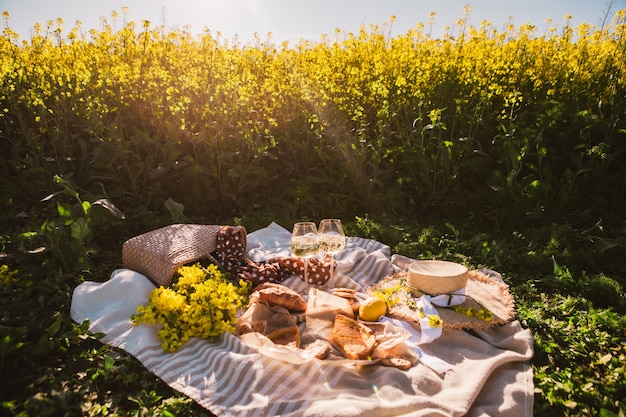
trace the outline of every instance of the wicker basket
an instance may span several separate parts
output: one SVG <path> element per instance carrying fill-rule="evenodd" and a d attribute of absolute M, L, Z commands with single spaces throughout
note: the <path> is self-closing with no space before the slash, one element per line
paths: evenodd
<path fill-rule="evenodd" d="M 515 306 L 513 297 L 507 284 L 502 280 L 501 276 L 493 271 L 485 270 L 473 270 L 468 272 L 464 292 L 466 299 L 459 307 L 463 310 L 458 312 L 453 308 L 436 306 L 442 320 L 444 329 L 485 329 L 510 322 L 515 316 Z M 399 296 L 399 302 L 388 309 L 387 316 L 411 322 L 419 326 L 422 312 L 407 304 L 407 297 Z M 400 281 L 407 278 L 407 271 L 401 271 L 393 275 L 387 277 L 375 285 L 372 289 L 378 291 L 396 286 Z M 484 320 L 473 315 L 468 315 L 464 312 L 470 308 L 476 311 L 482 308 L 489 310 L 493 317 L 489 320 Z"/>
<path fill-rule="evenodd" d="M 123 267 L 139 272 L 147 277 L 158 286 L 166 286 L 170 284 L 174 274 L 181 265 L 203 259 L 212 259 L 211 252 L 216 250 L 216 236 L 222 226 L 214 225 L 174 224 L 131 238 L 124 243 L 122 249 L 122 261 Z"/>

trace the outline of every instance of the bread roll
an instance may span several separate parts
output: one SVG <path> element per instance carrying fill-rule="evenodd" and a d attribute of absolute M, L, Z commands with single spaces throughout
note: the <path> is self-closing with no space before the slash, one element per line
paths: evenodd
<path fill-rule="evenodd" d="M 260 300 L 265 300 L 271 305 L 280 305 L 292 311 L 303 312 L 307 310 L 307 304 L 304 300 L 301 295 L 288 287 L 280 284 L 270 282 L 261 284 L 254 289 L 251 295 L 251 303 L 256 296 Z"/>

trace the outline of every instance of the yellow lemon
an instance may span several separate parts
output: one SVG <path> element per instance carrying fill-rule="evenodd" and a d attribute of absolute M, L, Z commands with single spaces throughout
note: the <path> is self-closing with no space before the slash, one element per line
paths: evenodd
<path fill-rule="evenodd" d="M 377 297 L 371 297 L 360 303 L 359 311 L 359 316 L 362 320 L 369 321 L 378 321 L 380 317 L 386 314 L 387 307 L 385 301 Z"/>

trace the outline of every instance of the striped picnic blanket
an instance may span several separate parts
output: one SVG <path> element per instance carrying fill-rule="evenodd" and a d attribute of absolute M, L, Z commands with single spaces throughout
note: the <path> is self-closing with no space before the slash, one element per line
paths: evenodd
<path fill-rule="evenodd" d="M 245 344 L 233 334 L 226 334 L 216 343 L 194 338 L 176 353 L 165 353 L 156 334 L 156 327 L 149 325 L 133 325 L 129 318 L 140 304 L 147 304 L 148 295 L 154 286 L 145 276 L 128 269 L 117 269 L 106 282 L 83 282 L 74 290 L 70 316 L 77 322 L 90 321 L 90 331 L 104 333 L 103 342 L 122 349 L 133 355 L 149 370 L 175 389 L 187 395 L 217 416 L 459 416 L 464 415 L 533 416 L 533 375 L 529 361 L 532 356 L 532 335 L 516 321 L 490 329 L 477 331 L 447 330 L 435 342 L 419 346 L 420 361 L 407 371 L 379 366 L 360 368 L 330 365 L 321 360 L 313 360 L 300 364 L 294 364 L 272 358 Z M 335 286 L 351 287 L 363 291 L 399 268 L 393 263 L 390 248 L 380 242 L 349 236 L 344 252 L 337 256 L 338 265 Z M 248 256 L 256 261 L 289 254 L 289 231 L 273 223 L 248 235 Z M 302 281 L 294 277 L 283 283 L 304 294 L 306 288 Z"/>

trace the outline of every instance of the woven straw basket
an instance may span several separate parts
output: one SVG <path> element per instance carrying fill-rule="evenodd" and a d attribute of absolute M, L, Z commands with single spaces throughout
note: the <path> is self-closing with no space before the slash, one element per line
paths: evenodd
<path fill-rule="evenodd" d="M 471 308 L 475 309 L 486 308 L 493 314 L 492 320 L 486 321 L 474 316 L 469 316 L 462 312 L 457 312 L 455 308 L 437 307 L 438 312 L 442 320 L 444 329 L 484 329 L 510 322 L 515 317 L 515 309 L 514 300 L 508 286 L 497 273 L 487 270 L 472 270 L 467 273 L 467 279 L 465 289 L 466 301 L 460 306 L 464 310 Z M 405 297 L 400 296 L 398 303 L 388 309 L 387 313 L 390 317 L 410 321 L 416 325 L 420 325 L 421 311 L 410 308 L 406 301 Z M 407 278 L 407 271 L 403 271 L 385 278 L 374 286 L 373 290 L 380 290 L 394 286 L 401 280 Z"/>
<path fill-rule="evenodd" d="M 131 238 L 124 243 L 122 249 L 122 267 L 139 272 L 147 277 L 158 286 L 166 286 L 170 284 L 174 274 L 181 265 L 203 259 L 212 259 L 211 252 L 215 251 L 217 234 L 222 226 L 215 225 L 174 224 Z"/>

